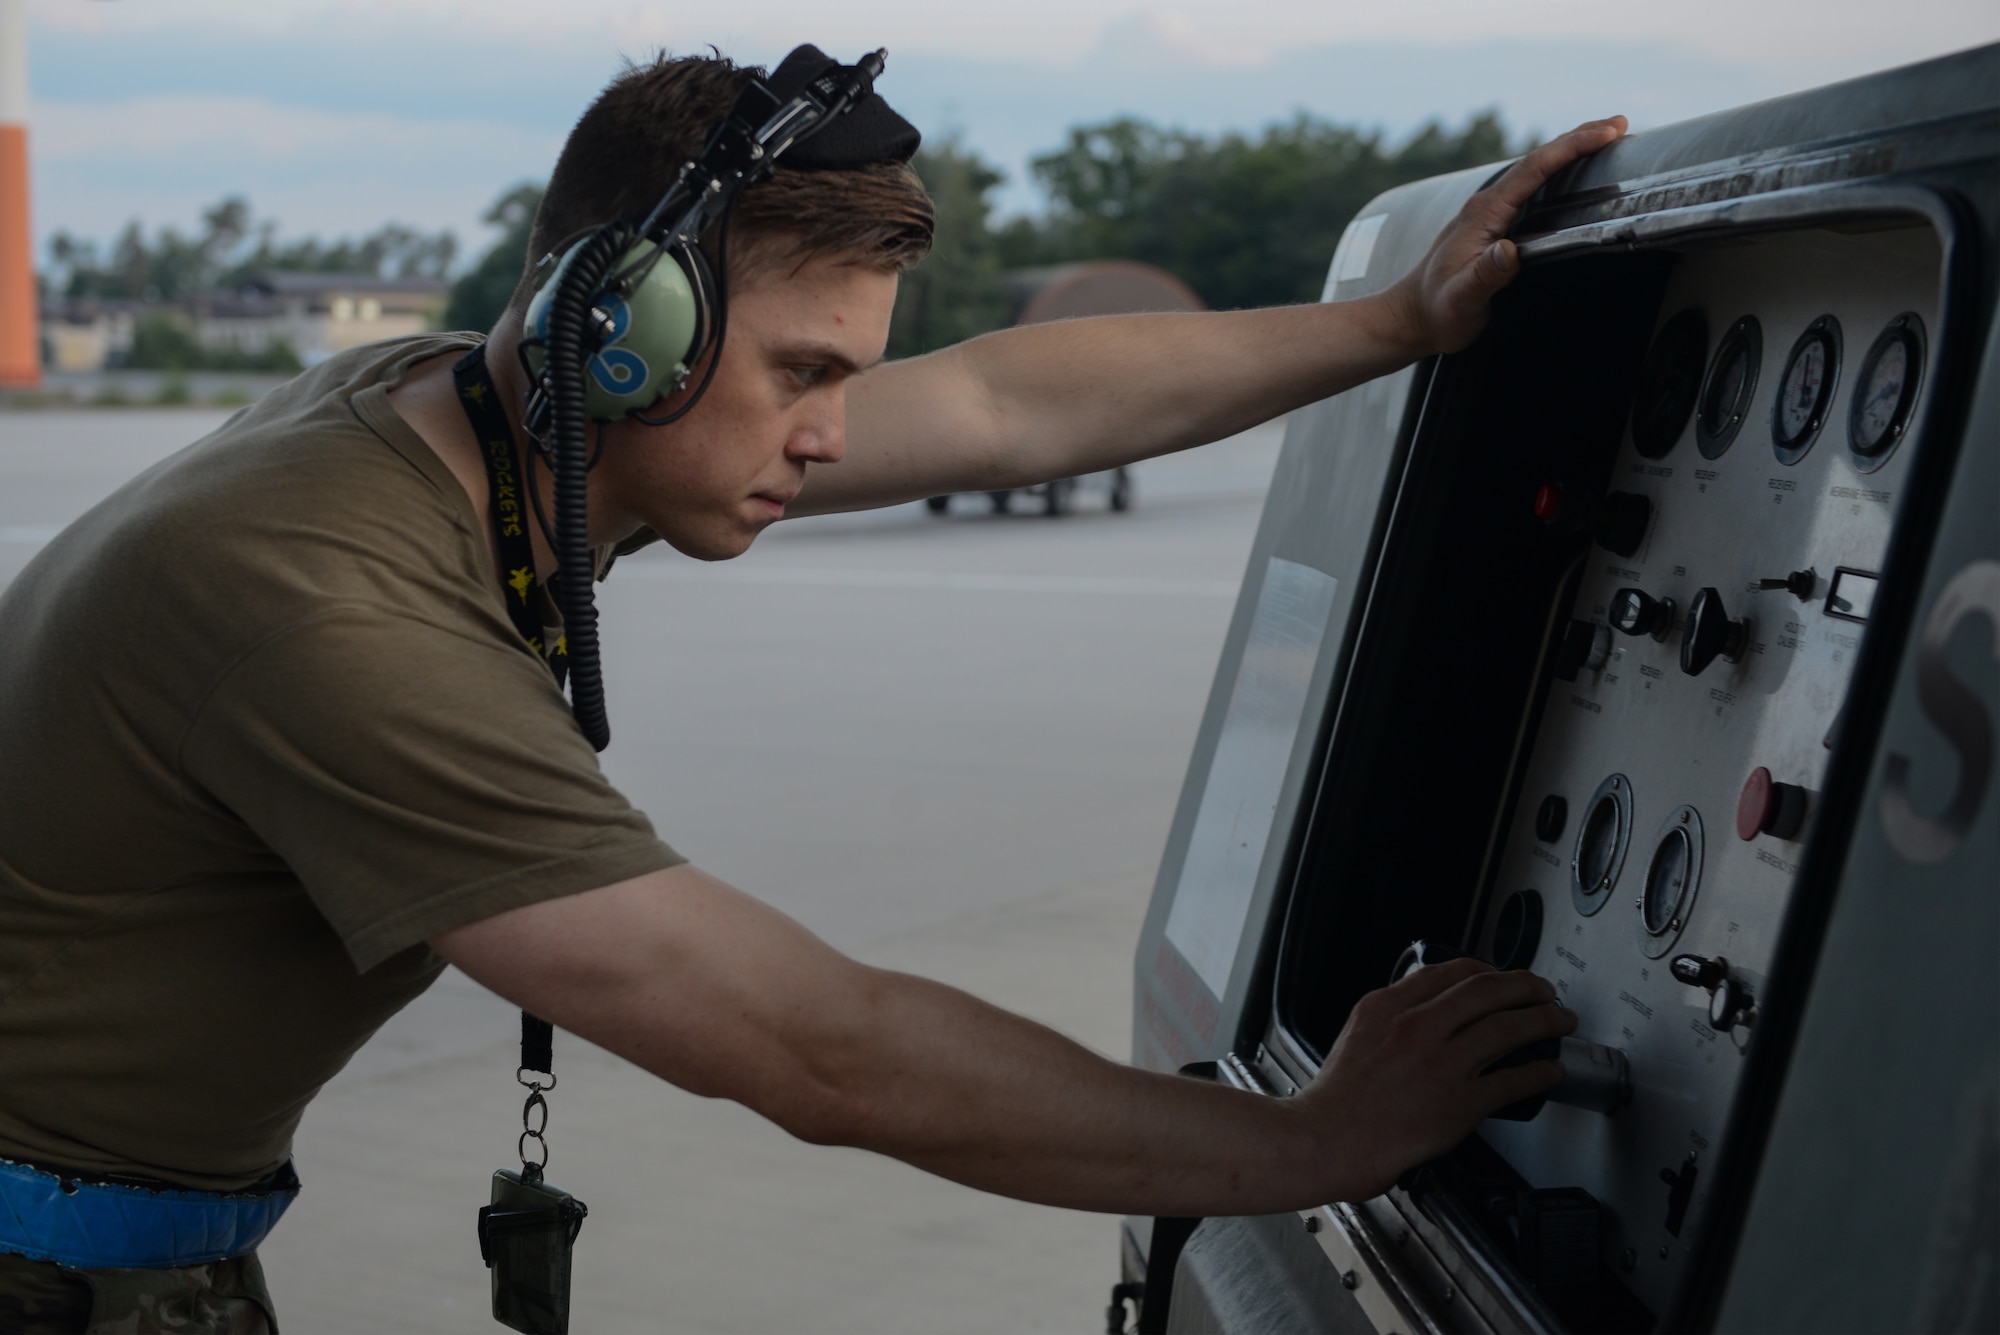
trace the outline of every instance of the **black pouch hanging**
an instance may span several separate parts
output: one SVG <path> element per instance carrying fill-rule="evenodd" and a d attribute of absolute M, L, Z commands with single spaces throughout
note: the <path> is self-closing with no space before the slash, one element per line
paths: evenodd
<path fill-rule="evenodd" d="M 539 1168 L 529 1164 L 521 1171 L 502 1169 L 493 1173 L 491 1204 L 479 1210 L 478 1235 L 482 1256 L 491 1274 L 492 1315 L 496 1321 L 525 1335 L 568 1335 L 573 1244 L 588 1212 L 585 1204 L 545 1182 Z"/>

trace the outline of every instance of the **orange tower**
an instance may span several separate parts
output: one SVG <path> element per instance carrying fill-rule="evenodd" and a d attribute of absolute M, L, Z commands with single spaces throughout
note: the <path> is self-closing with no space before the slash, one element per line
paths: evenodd
<path fill-rule="evenodd" d="M 24 9 L 26 0 L 0 0 L 0 386 L 32 386 L 40 383 L 39 312 L 32 257 L 27 144 L 28 74 Z"/>

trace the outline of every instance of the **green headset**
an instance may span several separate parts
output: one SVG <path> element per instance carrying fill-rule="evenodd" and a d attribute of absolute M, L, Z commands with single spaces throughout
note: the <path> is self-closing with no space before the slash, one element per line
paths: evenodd
<path fill-rule="evenodd" d="M 587 535 L 588 423 L 632 419 L 659 426 L 679 419 L 696 405 L 713 379 L 727 325 L 726 252 L 730 209 L 745 188 L 769 176 L 785 154 L 789 165 L 835 169 L 911 157 L 918 132 L 871 92 L 887 55 L 879 50 L 846 67 L 808 45 L 795 49 L 767 79 L 753 73 L 697 159 L 686 164 L 644 220 L 607 223 L 576 236 L 543 261 L 518 350 L 530 387 L 524 418 L 554 473 L 554 526 L 550 537 L 559 568 L 552 592 L 563 617 L 572 712 L 592 746 L 601 751 L 609 738 L 600 663 L 593 589 L 595 566 Z M 716 353 L 692 395 L 663 417 L 648 417 L 643 410 L 686 384 L 691 369 L 711 349 Z M 718 261 L 712 267 L 700 243 L 714 228 Z"/>

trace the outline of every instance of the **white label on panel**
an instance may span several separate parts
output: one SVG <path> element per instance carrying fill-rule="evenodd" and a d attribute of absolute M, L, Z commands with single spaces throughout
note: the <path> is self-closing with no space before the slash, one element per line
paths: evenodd
<path fill-rule="evenodd" d="M 1337 283 L 1364 277 L 1368 271 L 1374 247 L 1389 215 L 1385 213 L 1350 222 L 1336 247 L 1321 300 L 1331 300 Z"/>
<path fill-rule="evenodd" d="M 1331 614 L 1337 583 L 1335 577 L 1296 562 L 1273 558 L 1269 562 L 1194 824 L 1164 933 L 1219 1000 L 1225 994 L 1307 700 L 1309 686 Z"/>

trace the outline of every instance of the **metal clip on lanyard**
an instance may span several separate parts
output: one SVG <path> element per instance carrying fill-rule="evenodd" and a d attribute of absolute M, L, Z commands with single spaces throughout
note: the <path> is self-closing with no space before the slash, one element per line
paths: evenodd
<path fill-rule="evenodd" d="M 544 1136 L 548 1119 L 548 1105 L 543 1092 L 556 1088 L 557 1078 L 553 1072 L 552 1051 L 553 1025 L 522 1010 L 521 1064 L 516 1073 L 517 1082 L 530 1091 L 523 1109 L 523 1129 L 517 1144 L 517 1151 L 522 1161 L 524 1175 L 530 1174 L 539 1177 L 548 1160 L 548 1147 Z M 528 1148 L 531 1141 L 537 1146 L 540 1157 L 530 1161 Z"/>
<path fill-rule="evenodd" d="M 557 1086 L 552 1059 L 553 1025 L 523 1010 L 518 1082 L 528 1090 L 517 1148 L 522 1168 L 493 1173 L 491 1203 L 479 1210 L 478 1235 L 481 1256 L 491 1273 L 492 1311 L 495 1320 L 527 1335 L 566 1335 L 568 1328 L 572 1245 L 588 1212 L 584 1204 L 546 1182 L 548 1104 L 544 1094 Z M 489 484 L 491 516 L 500 555 L 502 592 L 512 624 L 562 684 L 568 668 L 564 641 L 545 648 L 534 556 L 522 498 L 534 484 L 483 358 L 483 347 L 474 347 L 453 366 L 460 402 L 479 442 Z"/>

